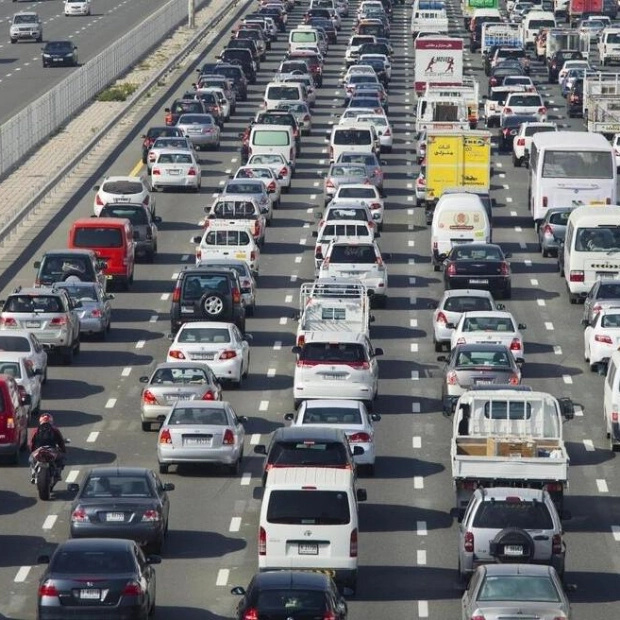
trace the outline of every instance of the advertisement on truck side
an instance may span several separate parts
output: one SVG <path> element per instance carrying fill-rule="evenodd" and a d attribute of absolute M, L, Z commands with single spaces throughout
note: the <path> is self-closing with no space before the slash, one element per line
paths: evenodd
<path fill-rule="evenodd" d="M 462 84 L 463 80 L 463 40 L 459 38 L 439 37 L 425 37 L 415 40 L 415 81 L 414 85 L 416 92 L 421 93 L 428 86 L 438 85 L 455 86 Z"/>

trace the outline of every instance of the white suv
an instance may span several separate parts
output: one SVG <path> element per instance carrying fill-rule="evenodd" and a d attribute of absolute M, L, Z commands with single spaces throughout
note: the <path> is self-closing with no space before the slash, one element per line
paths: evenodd
<path fill-rule="evenodd" d="M 528 160 L 532 139 L 535 134 L 545 132 L 557 132 L 558 128 L 555 122 L 527 122 L 521 124 L 518 132 L 513 141 L 513 149 L 512 162 L 515 167 L 519 167 Z"/>
<path fill-rule="evenodd" d="M 521 86 L 500 86 L 491 88 L 489 95 L 484 102 L 484 115 L 486 127 L 490 128 L 494 126 L 500 127 L 500 116 L 506 100 L 509 94 L 516 92 L 523 92 L 526 90 Z"/>
<path fill-rule="evenodd" d="M 500 116 L 500 127 L 504 118 L 511 115 L 531 115 L 536 117 L 539 123 L 547 121 L 547 109 L 540 94 L 528 92 L 522 92 L 520 93 L 510 93 L 507 97 Z"/>
<path fill-rule="evenodd" d="M 303 346 L 294 346 L 292 350 L 298 357 L 294 374 L 293 392 L 295 409 L 305 400 L 326 398 L 333 399 L 360 400 L 370 408 L 378 393 L 379 371 L 377 357 L 383 355 L 383 349 L 373 348 L 368 337 L 361 333 L 337 331 L 307 332 Z"/>
<path fill-rule="evenodd" d="M 380 249 L 375 241 L 363 241 L 357 238 L 336 238 L 329 244 L 320 268 L 319 278 L 355 278 L 360 280 L 372 294 L 372 303 L 374 307 L 384 308 L 387 302 L 388 274 Z"/>
<path fill-rule="evenodd" d="M 37 42 L 41 42 L 43 38 L 43 26 L 40 17 L 36 12 L 28 11 L 24 11 L 15 14 L 11 21 L 9 34 L 11 43 L 13 44 L 20 40 L 26 39 L 33 40 Z"/>

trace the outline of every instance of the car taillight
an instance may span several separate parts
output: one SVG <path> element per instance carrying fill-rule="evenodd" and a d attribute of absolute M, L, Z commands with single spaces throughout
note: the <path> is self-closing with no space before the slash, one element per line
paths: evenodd
<path fill-rule="evenodd" d="M 66 325 L 67 322 L 66 317 L 62 316 L 64 317 L 57 317 L 51 320 L 50 323 L 51 326 L 61 326 Z"/>
<path fill-rule="evenodd" d="M 233 350 L 224 350 L 218 356 L 220 360 L 227 360 L 235 358 L 237 355 L 235 351 Z"/>
<path fill-rule="evenodd" d="M 470 531 L 466 531 L 464 535 L 464 551 L 468 553 L 473 553 L 474 551 L 474 534 Z"/>
<path fill-rule="evenodd" d="M 382 207 L 381 203 L 380 203 L 375 202 L 370 204 L 370 209 L 373 210 L 379 209 Z"/>
<path fill-rule="evenodd" d="M 303 121 L 305 122 L 309 122 L 311 120 L 311 116 L 308 114 L 307 114 L 303 117 Z"/>
<path fill-rule="evenodd" d="M 214 132 L 216 128 L 212 127 L 204 127 L 202 131 L 203 134 L 210 134 Z"/>
<path fill-rule="evenodd" d="M 122 592 L 122 595 L 127 596 L 140 596 L 144 594 L 142 587 L 138 582 L 134 581 L 129 581 L 125 586 Z"/>
<path fill-rule="evenodd" d="M 546 114 L 547 112 L 547 111 L 546 107 L 541 107 L 538 109 L 538 113 L 541 114 Z"/>
<path fill-rule="evenodd" d="M 330 144 L 329 149 L 329 155 L 330 159 L 333 159 L 334 155 L 334 150 L 332 146 Z"/>
<path fill-rule="evenodd" d="M 447 324 L 448 320 L 445 314 L 441 311 L 440 310 L 437 314 L 436 319 L 435 319 L 437 323 Z"/>
<path fill-rule="evenodd" d="M 326 182 L 326 187 L 331 189 L 335 189 L 335 185 L 333 181 L 331 179 Z M 333 151 L 330 147 L 330 158 L 333 154 Z"/>
<path fill-rule="evenodd" d="M 502 262 L 500 266 L 500 271 L 501 275 L 506 276 L 510 274 L 510 271 L 508 263 L 504 262 Z"/>
<path fill-rule="evenodd" d="M 506 107 L 503 109 L 503 113 L 506 114 L 512 114 L 513 112 L 511 108 Z"/>
<path fill-rule="evenodd" d="M 457 373 L 455 371 L 451 371 L 447 373 L 446 377 L 446 381 L 448 385 L 457 385 L 458 383 Z"/>
<path fill-rule="evenodd" d="M 172 302 L 176 302 L 176 303 L 180 302 L 181 296 L 181 287 L 179 286 L 175 286 L 172 296 Z"/>
<path fill-rule="evenodd" d="M 547 208 L 548 206 L 548 198 L 547 196 L 543 196 L 542 199 L 542 204 L 543 208 Z"/>
<path fill-rule="evenodd" d="M 148 509 L 144 511 L 141 521 L 144 522 L 159 522 L 161 519 L 161 515 L 158 510 L 152 509 Z"/>
<path fill-rule="evenodd" d="M 15 319 L 11 317 L 0 317 L 0 325 L 4 325 L 6 327 L 16 327 L 17 323 Z"/>
<path fill-rule="evenodd" d="M 552 538 L 552 553 L 554 554 L 558 554 L 562 553 L 562 538 L 560 534 L 555 534 Z"/>
<path fill-rule="evenodd" d="M 230 429 L 226 429 L 226 430 L 223 437 L 222 443 L 225 445 L 234 445 L 235 443 L 235 437 L 233 431 Z"/>
<path fill-rule="evenodd" d="M 503 135 L 506 137 L 510 134 L 510 130 L 508 128 L 504 128 L 502 131 Z"/>
<path fill-rule="evenodd" d="M 159 443 L 164 444 L 171 444 L 172 442 L 170 431 L 167 429 L 163 429 L 160 431 L 159 438 Z"/>
<path fill-rule="evenodd" d="M 231 292 L 232 294 L 232 299 L 234 303 L 240 303 L 241 301 L 241 295 L 239 290 L 235 288 L 233 288 Z M 249 287 L 249 282 L 248 285 Z"/>
<path fill-rule="evenodd" d="M 101 318 L 102 316 L 102 312 L 98 309 L 93 309 L 90 314 L 91 317 L 94 318 Z"/>
<path fill-rule="evenodd" d="M 174 123 L 172 114 L 167 114 L 165 117 L 165 124 L 168 125 L 173 125 Z"/>
<path fill-rule="evenodd" d="M 480 614 L 477 614 L 473 616 L 472 615 L 471 620 L 485 620 L 485 618 L 484 616 Z"/>
<path fill-rule="evenodd" d="M 196 176 L 197 173 L 195 168 L 193 167 L 191 167 L 188 171 L 188 176 Z"/>
<path fill-rule="evenodd" d="M 547 224 L 546 224 L 543 229 L 543 234 L 546 235 L 553 235 L 553 229 L 551 225 Z"/>
<path fill-rule="evenodd" d="M 569 276 L 569 281 L 572 282 L 584 282 L 584 272 L 582 271 L 570 271 Z"/>
<path fill-rule="evenodd" d="M 250 261 L 252 261 L 252 262 L 256 260 L 256 253 L 253 249 L 250 254 Z"/>
<path fill-rule="evenodd" d="M 602 309 L 602 305 L 598 303 L 592 307 L 592 311 L 594 314 L 598 314 L 601 310 Z"/>
<path fill-rule="evenodd" d="M 517 146 L 525 146 L 525 139 L 523 138 L 518 138 L 517 141 Z"/>
<path fill-rule="evenodd" d="M 160 175 L 161 173 L 160 169 L 158 168 L 153 168 L 151 173 L 153 174 L 151 175 Z"/>
<path fill-rule="evenodd" d="M 571 95 L 570 98 L 570 102 L 573 103 L 577 103 L 579 100 L 578 96 L 574 95 Z"/>
<path fill-rule="evenodd" d="M 71 515 L 71 521 L 79 523 L 87 522 L 88 520 L 87 514 L 84 508 L 78 505 Z"/>
<path fill-rule="evenodd" d="M 267 187 L 267 191 L 270 192 L 275 192 L 276 190 L 276 185 L 275 181 L 271 181 Z"/>
<path fill-rule="evenodd" d="M 458 345 L 462 344 L 466 344 L 466 339 L 464 337 L 460 337 L 459 339 L 458 337 L 456 344 Z"/>
<path fill-rule="evenodd" d="M 322 620 L 337 620 L 337 617 L 334 611 L 330 610 L 326 610 L 323 615 Z"/>
<path fill-rule="evenodd" d="M 243 620 L 258 620 L 259 618 L 258 612 L 256 608 L 248 608 L 250 609 L 246 609 L 243 615 Z"/>
<path fill-rule="evenodd" d="M 104 206 L 105 204 L 102 200 L 98 193 L 95 199 L 96 206 Z"/>
<path fill-rule="evenodd" d="M 302 347 L 304 346 L 305 342 L 305 334 L 304 336 L 303 334 L 299 336 L 297 340 L 297 346 Z"/>
<path fill-rule="evenodd" d="M 47 581 L 39 586 L 38 593 L 39 597 L 48 596 L 58 596 L 59 593 L 56 587 L 48 581 Z"/>
<path fill-rule="evenodd" d="M 286 167 L 284 167 L 280 170 L 279 175 L 284 177 L 288 175 L 288 168 Z"/>
<path fill-rule="evenodd" d="M 351 533 L 350 538 L 350 557 L 358 557 L 358 531 L 356 527 Z"/>
<path fill-rule="evenodd" d="M 450 263 L 447 267 L 446 271 L 447 275 L 453 276 L 456 275 L 457 271 L 456 266 L 454 263 Z"/>
<path fill-rule="evenodd" d="M 520 383 L 520 379 L 518 375 L 514 374 L 510 377 L 509 382 L 509 384 L 513 385 L 517 385 Z"/>
<path fill-rule="evenodd" d="M 372 437 L 368 433 L 364 432 L 357 432 L 347 437 L 350 444 L 351 443 L 368 443 L 372 442 Z"/>
<path fill-rule="evenodd" d="M 142 399 L 145 404 L 150 405 L 155 405 L 157 404 L 157 400 L 153 393 L 149 390 L 145 389 L 142 395 Z"/>
<path fill-rule="evenodd" d="M 598 342 L 611 345 L 612 344 L 613 344 L 611 337 L 606 335 L 600 335 L 596 334 L 594 338 L 596 342 Z"/>
<path fill-rule="evenodd" d="M 383 136 L 391 136 L 391 131 L 389 127 L 388 128 L 387 127 L 383 133 Z"/>
<path fill-rule="evenodd" d="M 210 401 L 214 401 L 215 399 L 215 393 L 211 390 L 209 390 L 203 395 L 202 400 Z"/>
<path fill-rule="evenodd" d="M 260 224 L 257 219 L 254 224 L 254 228 L 253 235 L 254 237 L 258 237 L 260 233 Z"/>
<path fill-rule="evenodd" d="M 510 345 L 510 350 L 513 351 L 521 350 L 522 346 L 520 340 L 517 338 L 513 338 L 513 339 Z"/>
<path fill-rule="evenodd" d="M 497 79 L 495 77 L 491 77 L 490 80 L 491 87 L 492 86 L 496 86 L 497 84 Z"/>
<path fill-rule="evenodd" d="M 186 358 L 183 352 L 178 350 L 173 350 L 169 351 L 168 355 L 174 359 L 184 360 Z"/>
<path fill-rule="evenodd" d="M 258 546 L 258 555 L 266 555 L 266 532 L 263 527 L 259 527 Z M 253 620 L 255 619 L 245 618 L 244 616 L 244 620 Z"/>

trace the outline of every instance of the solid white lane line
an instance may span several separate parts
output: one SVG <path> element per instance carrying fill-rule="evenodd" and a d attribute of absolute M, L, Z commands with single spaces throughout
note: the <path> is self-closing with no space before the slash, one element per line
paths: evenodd
<path fill-rule="evenodd" d="M 14 579 L 15 582 L 19 583 L 24 582 L 27 578 L 30 571 L 32 567 L 30 566 L 22 566 L 18 571 Z"/>
<path fill-rule="evenodd" d="M 428 601 L 422 600 L 418 602 L 418 616 L 421 618 L 427 618 L 429 615 L 429 610 Z"/>
<path fill-rule="evenodd" d="M 260 443 L 261 435 L 262 434 L 255 433 L 250 436 L 250 445 L 256 445 Z"/>
<path fill-rule="evenodd" d="M 137 349 L 141 349 L 145 347 L 146 341 L 144 340 L 140 340 L 136 343 L 135 348 Z"/>
<path fill-rule="evenodd" d="M 420 449 L 422 444 L 420 436 L 414 436 L 412 441 L 412 445 L 414 449 Z"/>
<path fill-rule="evenodd" d="M 247 472 L 243 474 L 240 480 L 240 485 L 242 486 L 246 486 L 250 485 L 251 479 L 251 473 Z"/>
<path fill-rule="evenodd" d="M 597 488 L 599 493 L 608 493 L 609 491 L 608 486 L 606 480 L 602 479 L 597 479 L 596 482 Z"/>
<path fill-rule="evenodd" d="M 591 452 L 595 451 L 595 448 L 593 444 L 593 441 L 588 439 L 584 439 L 583 442 L 584 447 L 586 451 Z"/>
<path fill-rule="evenodd" d="M 132 368 L 130 367 L 124 367 L 121 373 L 122 378 L 123 377 L 127 377 L 131 374 Z"/>
<path fill-rule="evenodd" d="M 52 529 L 58 517 L 58 515 L 48 515 L 44 521 L 42 528 L 45 530 L 48 530 Z"/>
<path fill-rule="evenodd" d="M 69 471 L 65 479 L 66 483 L 73 483 L 78 479 L 80 471 L 79 469 L 74 469 L 70 471 Z"/>
<path fill-rule="evenodd" d="M 416 525 L 417 533 L 420 536 L 426 536 L 428 532 L 427 530 L 427 526 L 426 521 L 418 521 Z"/>
<path fill-rule="evenodd" d="M 242 520 L 241 517 L 232 517 L 231 520 L 229 528 L 230 533 L 231 532 L 239 532 Z"/>
<path fill-rule="evenodd" d="M 417 550 L 417 564 L 420 565 L 426 565 L 427 561 L 427 557 L 426 552 L 425 550 Z"/>
<path fill-rule="evenodd" d="M 114 408 L 115 404 L 116 406 L 117 399 L 115 398 L 109 398 L 105 405 L 106 410 L 107 409 Z"/>
<path fill-rule="evenodd" d="M 422 476 L 414 476 L 414 489 L 423 489 L 424 487 L 424 480 Z"/>
<path fill-rule="evenodd" d="M 94 443 L 97 439 L 100 433 L 99 431 L 94 431 L 90 432 L 87 438 L 87 443 Z"/>
<path fill-rule="evenodd" d="M 217 576 L 216 582 L 216 586 L 225 586 L 227 585 L 230 573 L 229 569 L 222 568 L 224 569 L 219 569 Z"/>

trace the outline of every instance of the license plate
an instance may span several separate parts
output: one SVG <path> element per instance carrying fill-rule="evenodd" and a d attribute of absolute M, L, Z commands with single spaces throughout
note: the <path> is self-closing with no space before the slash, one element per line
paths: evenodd
<path fill-rule="evenodd" d="M 173 394 L 164 394 L 164 398 L 169 401 L 184 400 L 189 400 L 191 395 L 187 394 L 177 394 L 171 393 Z"/>
<path fill-rule="evenodd" d="M 212 438 L 200 437 L 188 437 L 184 439 L 184 445 L 189 446 L 203 446 L 210 447 L 212 444 Z"/>
<path fill-rule="evenodd" d="M 213 360 L 215 356 L 215 354 L 213 353 L 196 353 L 191 355 L 191 359 L 198 360 Z"/>
<path fill-rule="evenodd" d="M 243 260 L 247 259 L 245 253 L 236 253 L 235 256 L 235 258 Z"/>
<path fill-rule="evenodd" d="M 504 555 L 511 556 L 519 556 L 523 555 L 523 547 L 520 545 L 505 545 L 504 548 Z"/>
<path fill-rule="evenodd" d="M 106 275 L 105 278 L 106 276 L 106 280 L 112 280 L 113 278 L 113 276 L 111 275 Z"/>
<path fill-rule="evenodd" d="M 194 311 L 193 307 L 182 307 L 181 310 L 182 314 L 183 313 L 189 314 L 194 312 Z"/>
<path fill-rule="evenodd" d="M 62 62 L 63 59 L 61 58 L 53 58 L 53 61 L 56 62 Z"/>
<path fill-rule="evenodd" d="M 110 512 L 106 514 L 106 521 L 109 522 L 124 522 L 125 518 L 124 513 Z"/>
<path fill-rule="evenodd" d="M 618 274 L 617 272 L 596 272 L 596 277 L 600 279 L 612 279 L 617 278 Z"/>
<path fill-rule="evenodd" d="M 488 284 L 488 279 L 471 279 L 469 280 L 470 284 L 476 284 L 483 285 Z"/>
<path fill-rule="evenodd" d="M 484 379 L 478 379 L 474 380 L 474 382 L 475 385 L 490 385 L 494 382 L 492 380 Z"/>
<path fill-rule="evenodd" d="M 170 175 L 180 175 L 181 173 L 181 171 L 177 169 L 168 169 L 167 172 Z"/>
<path fill-rule="evenodd" d="M 38 321 L 26 321 L 26 328 L 39 328 L 41 327 L 41 323 Z"/>
<path fill-rule="evenodd" d="M 318 555 L 318 544 L 300 543 L 298 546 L 298 555 Z"/>
<path fill-rule="evenodd" d="M 101 597 L 101 591 L 98 589 L 81 589 L 80 592 L 80 599 L 85 600 L 99 600 Z"/>
<path fill-rule="evenodd" d="M 324 373 L 323 378 L 327 380 L 344 380 L 347 376 L 343 374 L 325 374 Z"/>

